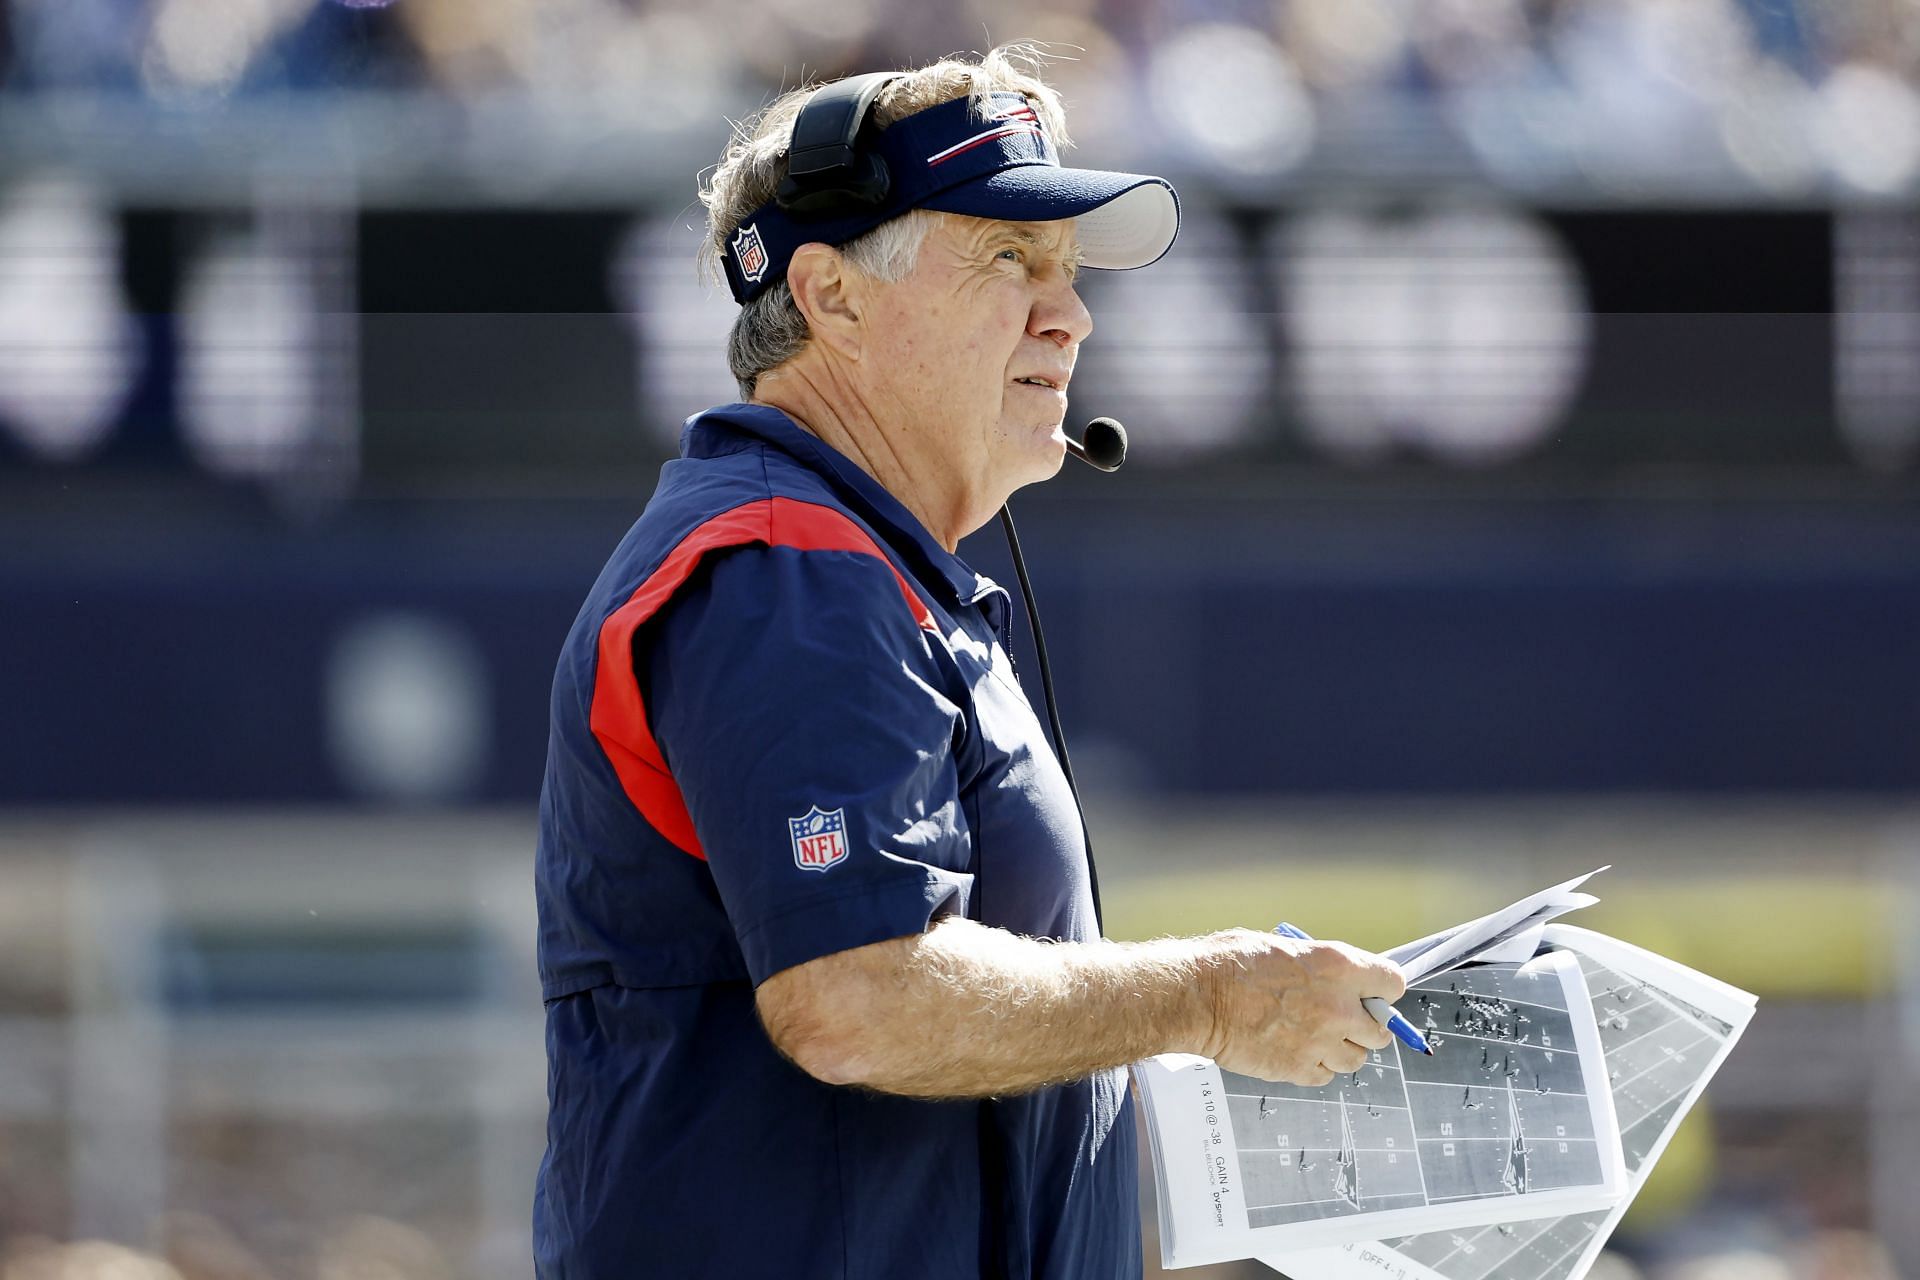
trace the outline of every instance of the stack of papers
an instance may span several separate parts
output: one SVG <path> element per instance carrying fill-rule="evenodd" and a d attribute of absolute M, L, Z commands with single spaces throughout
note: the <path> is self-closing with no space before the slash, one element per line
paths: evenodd
<path fill-rule="evenodd" d="M 1615 939 L 1550 921 L 1597 898 L 1579 891 L 1584 875 L 1479 919 L 1388 952 L 1410 981 L 1398 1007 L 1429 1038 L 1430 1058 L 1393 1043 L 1356 1072 L 1316 1089 L 1245 1077 L 1191 1055 L 1164 1055 L 1135 1066 L 1153 1155 L 1164 1266 L 1172 1268 L 1254 1256 L 1295 1280 L 1570 1280 L 1584 1274 L 1667 1142 L 1753 1015 L 1753 996 Z"/>

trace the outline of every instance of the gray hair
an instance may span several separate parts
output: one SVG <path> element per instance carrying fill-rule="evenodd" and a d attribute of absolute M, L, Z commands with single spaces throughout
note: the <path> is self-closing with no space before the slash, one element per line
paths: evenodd
<path fill-rule="evenodd" d="M 723 279 L 718 262 L 741 223 L 771 198 L 787 170 L 787 146 L 794 120 L 817 84 L 781 95 L 756 115 L 734 125 L 732 140 L 699 195 L 708 212 L 708 237 L 699 254 L 710 279 Z M 1028 98 L 1058 148 L 1070 146 L 1061 99 L 1037 74 L 1045 53 L 1036 45 L 1018 44 L 994 48 L 975 63 L 951 57 L 905 73 L 887 85 L 876 101 L 875 118 L 882 127 L 922 110 L 967 94 L 978 106 L 991 92 L 1018 92 Z M 811 334 L 784 278 L 743 306 L 729 335 L 728 360 L 743 399 L 752 397 L 759 376 L 799 355 Z M 838 247 L 846 260 L 869 278 L 895 283 L 912 273 L 935 214 L 915 208 Z"/>

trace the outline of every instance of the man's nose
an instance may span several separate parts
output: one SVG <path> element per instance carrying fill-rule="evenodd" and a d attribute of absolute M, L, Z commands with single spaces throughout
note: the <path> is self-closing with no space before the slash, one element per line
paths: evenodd
<path fill-rule="evenodd" d="M 1062 347 L 1070 347 L 1085 341 L 1092 331 L 1093 322 L 1072 281 L 1061 272 L 1045 286 L 1035 301 L 1030 317 L 1029 329 L 1035 336 L 1052 339 Z"/>

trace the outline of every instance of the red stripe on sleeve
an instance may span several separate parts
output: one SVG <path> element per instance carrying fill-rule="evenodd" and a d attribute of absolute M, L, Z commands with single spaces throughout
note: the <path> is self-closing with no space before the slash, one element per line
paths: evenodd
<path fill-rule="evenodd" d="M 632 639 L 637 630 L 670 600 L 709 551 L 745 545 L 785 546 L 805 550 L 839 550 L 871 555 L 888 565 L 917 624 L 925 630 L 939 630 L 930 609 L 865 530 L 835 508 L 775 496 L 733 508 L 696 527 L 674 547 L 658 567 L 602 624 L 598 637 L 596 671 L 589 722 L 629 798 L 649 824 L 688 855 L 706 859 L 682 795 L 650 731 L 632 657 Z"/>

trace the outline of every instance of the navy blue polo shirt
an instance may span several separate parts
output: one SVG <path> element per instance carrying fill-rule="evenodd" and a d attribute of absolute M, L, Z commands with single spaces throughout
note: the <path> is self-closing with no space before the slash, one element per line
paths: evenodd
<path fill-rule="evenodd" d="M 1078 808 L 1008 660 L 1008 595 L 940 546 L 896 499 L 847 459 L 770 407 L 734 403 L 693 417 L 647 508 L 611 557 L 571 629 L 556 672 L 536 874 L 549 1067 L 548 1147 L 536 1189 L 533 1248 L 542 1280 L 777 1277 L 781 1280 L 1107 1280 L 1140 1276 L 1135 1141 L 1123 1070 L 1002 1100 L 922 1101 L 821 1084 L 778 1055 L 756 1018 L 752 990 L 773 973 L 840 950 L 914 933 L 951 914 L 1036 937 L 1086 941 L 1097 936 Z"/>

